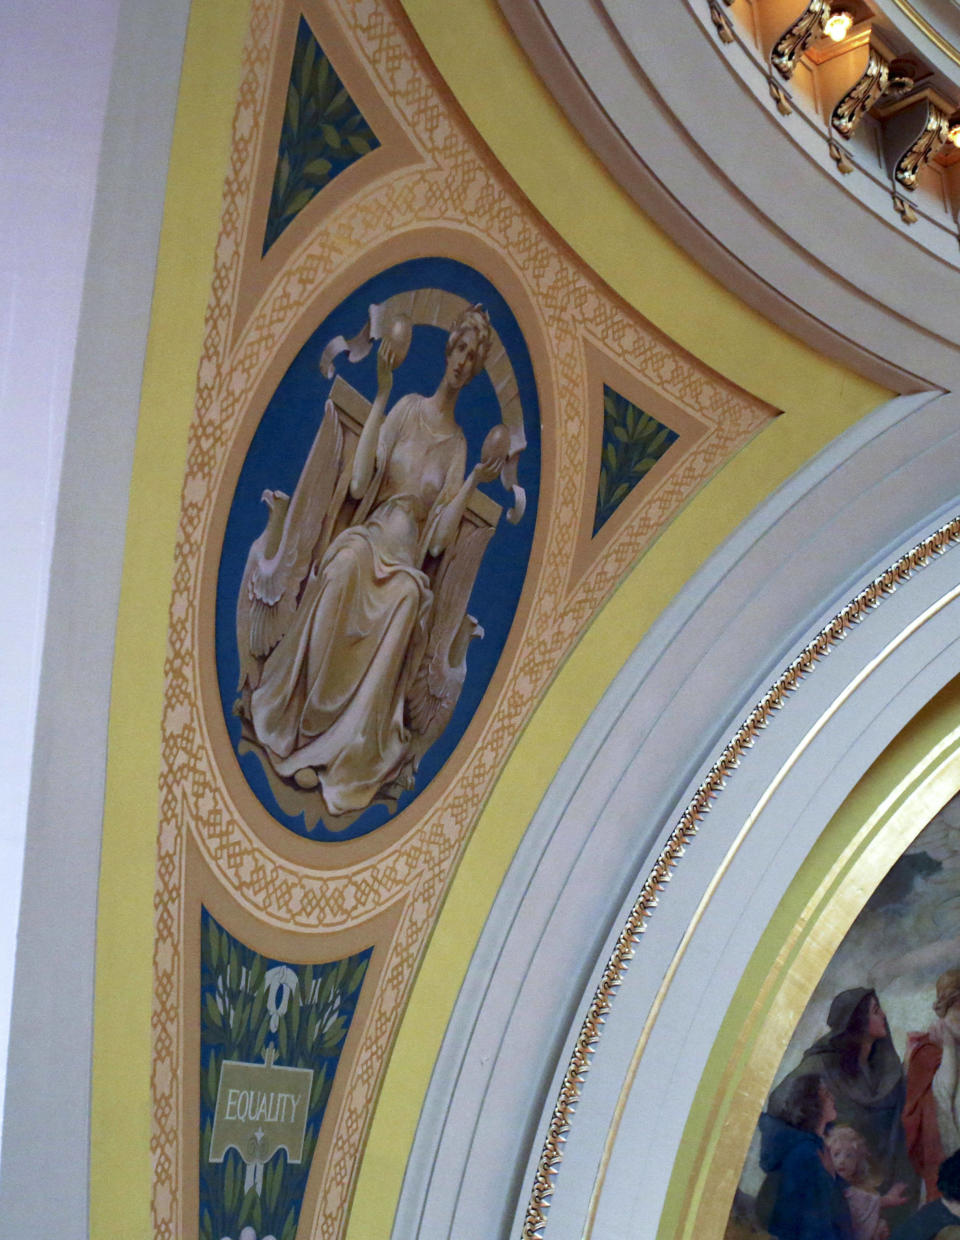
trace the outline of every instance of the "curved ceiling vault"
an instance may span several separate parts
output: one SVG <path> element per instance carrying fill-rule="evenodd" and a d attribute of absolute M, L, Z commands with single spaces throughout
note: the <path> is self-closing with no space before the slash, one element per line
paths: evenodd
<path fill-rule="evenodd" d="M 36 763 L 106 767 L 106 784 L 35 796 L 30 823 L 2 1182 L 4 1225 L 79 1236 L 89 1208 L 91 1236 L 197 1234 L 188 1096 L 197 1035 L 181 993 L 190 993 L 188 912 L 202 901 L 245 927 L 280 926 L 294 962 L 336 931 L 284 913 L 216 847 L 221 807 L 256 868 L 283 860 L 306 892 L 340 882 L 335 844 L 257 842 L 203 748 L 210 718 L 174 690 L 202 642 L 206 602 L 189 584 L 219 552 L 193 540 L 191 521 L 239 458 L 268 390 L 331 306 L 390 261 L 472 261 L 510 298 L 535 359 L 546 465 L 533 559 L 569 545 L 570 577 L 608 572 L 592 595 L 570 590 L 554 657 L 477 784 L 447 877 L 434 885 L 428 925 L 378 989 L 403 995 L 381 1020 L 390 1046 L 351 1082 L 350 1165 L 331 1189 L 315 1168 L 297 1234 L 404 1240 L 718 1235 L 718 1134 L 740 1141 L 747 1121 L 730 1100 L 759 988 L 788 935 L 807 923 L 825 875 L 851 873 L 866 893 L 891 845 L 957 790 L 960 516 L 958 250 L 950 152 L 915 191 L 898 182 L 880 138 L 894 131 L 877 95 L 843 170 L 815 40 L 794 77 L 776 79 L 761 1 L 689 0 L 673 5 L 473 0 L 303 4 L 381 142 L 260 252 L 248 220 L 266 215 L 270 186 L 257 198 L 260 127 L 283 112 L 276 46 L 292 56 L 301 8 L 276 0 L 227 16 L 210 0 L 191 5 L 175 126 L 138 79 L 138 52 L 158 17 L 133 0 L 124 8 L 100 193 L 100 219 L 129 167 L 131 114 L 170 155 L 150 326 L 148 272 L 138 273 L 139 316 L 88 309 L 63 485 L 78 501 L 58 527 L 59 564 L 75 556 L 96 502 L 82 487 L 99 424 L 91 370 L 123 342 L 134 358 L 147 339 L 127 529 L 114 528 L 95 553 L 106 580 L 123 579 L 120 609 L 111 595 L 78 620 L 66 581 L 53 583 L 49 633 L 117 632 L 115 647 L 79 674 L 101 733 L 64 730 L 63 650 L 48 646 Z M 623 519 L 602 541 L 581 530 L 594 495 L 578 475 L 572 364 L 611 366 L 640 393 L 647 343 L 667 351 L 680 386 L 701 384 L 758 425 L 653 528 Z M 958 70 L 955 6 L 933 0 L 857 2 L 856 46 L 916 60 L 945 117 Z M 101 858 L 99 889 L 71 889 L 54 826 L 69 815 L 87 871 Z M 530 586 L 518 615 L 542 617 L 507 647 L 524 678 L 523 651 L 557 619 Z M 122 280 L 131 259 L 105 243 L 90 256 L 93 283 Z M 60 1149 L 39 1203 L 27 1168 L 54 1129 Z M 408 898 L 399 888 L 377 915 L 383 953 Z M 66 982 L 56 966 L 68 932 L 78 965 Z M 377 864 L 376 845 L 360 842 L 347 870 Z M 398 847 L 419 830 L 413 809 L 389 839 Z M 570 297 L 560 306 L 545 273 L 561 273 Z M 187 750 L 196 799 L 174 761 Z M 63 1079 L 49 1080 L 49 1054 L 62 1055 Z M 475 197 L 429 187 L 469 182 Z M 132 429 L 139 410 L 128 394 L 122 414 Z M 616 353 L 622 323 L 638 344 Z"/>

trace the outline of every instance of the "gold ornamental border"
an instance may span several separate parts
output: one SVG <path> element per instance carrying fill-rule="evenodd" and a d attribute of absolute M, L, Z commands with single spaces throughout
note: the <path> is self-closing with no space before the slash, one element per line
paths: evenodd
<path fill-rule="evenodd" d="M 674 870 L 721 791 L 776 712 L 783 708 L 800 683 L 847 633 L 922 568 L 960 542 L 960 514 L 903 555 L 845 605 L 789 665 L 750 712 L 710 770 L 677 822 L 642 888 L 617 939 L 583 1021 L 566 1070 L 539 1159 L 521 1233 L 523 1240 L 543 1240 L 550 1200 L 562 1158 L 562 1149 L 605 1021 L 644 931 Z"/>

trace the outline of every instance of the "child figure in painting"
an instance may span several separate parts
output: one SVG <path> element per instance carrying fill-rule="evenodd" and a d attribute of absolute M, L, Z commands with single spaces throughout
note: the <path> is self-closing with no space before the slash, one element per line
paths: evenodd
<path fill-rule="evenodd" d="M 891 1228 L 880 1212 L 886 1209 L 903 1206 L 909 1198 L 904 1183 L 896 1183 L 882 1196 L 877 1190 L 878 1179 L 871 1172 L 868 1150 L 864 1138 L 850 1125 L 835 1125 L 826 1136 L 825 1142 L 837 1173 L 847 1184 L 845 1195 L 852 1221 L 855 1240 L 888 1240 Z"/>
<path fill-rule="evenodd" d="M 849 1207 L 845 1196 L 846 1184 L 837 1174 L 824 1140 L 824 1132 L 838 1118 L 833 1096 L 820 1075 L 808 1073 L 793 1076 L 771 1097 L 769 1110 L 760 1116 L 759 1126 L 761 1137 L 760 1164 L 766 1178 L 757 1199 L 757 1218 L 777 1240 L 856 1240 Z"/>

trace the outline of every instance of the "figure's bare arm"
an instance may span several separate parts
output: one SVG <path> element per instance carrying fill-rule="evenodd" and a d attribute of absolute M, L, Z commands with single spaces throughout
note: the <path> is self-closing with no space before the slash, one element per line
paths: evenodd
<path fill-rule="evenodd" d="M 379 348 L 377 361 L 378 387 L 376 396 L 360 435 L 354 457 L 349 491 L 354 499 L 362 498 L 370 484 L 375 470 L 378 444 L 386 406 L 393 382 L 393 371 L 397 363 L 392 346 L 385 339 Z"/>
<path fill-rule="evenodd" d="M 476 487 L 475 470 L 472 470 L 465 480 L 452 500 L 441 509 L 436 520 L 429 547 L 429 555 L 436 557 L 443 552 L 458 530 L 467 505 Z"/>
<path fill-rule="evenodd" d="M 503 466 L 503 459 L 498 456 L 488 459 L 482 459 L 469 473 L 453 499 L 441 509 L 434 530 L 429 547 L 429 554 L 434 557 L 441 554 L 456 535 L 467 506 L 478 484 L 493 481 L 499 474 Z"/>

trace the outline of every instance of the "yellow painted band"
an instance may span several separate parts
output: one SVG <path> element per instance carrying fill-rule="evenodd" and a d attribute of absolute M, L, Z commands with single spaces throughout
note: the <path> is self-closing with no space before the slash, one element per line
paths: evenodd
<path fill-rule="evenodd" d="M 725 1145 L 735 1149 L 736 1141 L 721 1143 L 719 1137 L 735 1106 L 746 1112 L 741 1084 L 764 1030 L 764 1014 L 785 1006 L 782 989 L 790 984 L 790 970 L 803 952 L 817 956 L 805 962 L 804 973 L 815 980 L 828 961 L 823 949 L 832 947 L 829 934 L 822 945 L 811 939 L 819 919 L 840 923 L 834 904 L 839 900 L 865 902 L 873 886 L 903 848 L 960 786 L 960 681 L 954 681 L 938 694 L 894 740 L 846 798 L 801 866 L 760 940 L 727 1011 L 705 1069 L 685 1127 L 657 1232 L 660 1239 L 701 1235 L 705 1222 L 698 1212 L 717 1198 L 716 1186 L 737 1181 L 740 1169 L 728 1166 Z"/>
<path fill-rule="evenodd" d="M 388 1235 L 410 1142 L 435 1055 L 474 945 L 517 843 L 564 756 L 607 686 L 656 616 L 723 538 L 791 472 L 888 394 L 813 352 L 769 324 L 716 284 L 646 219 L 601 168 L 545 92 L 503 24 L 493 0 L 410 0 L 408 11 L 427 47 L 480 132 L 537 208 L 624 298 L 703 360 L 786 412 L 683 510 L 590 627 L 532 718 L 487 805 L 432 939 L 387 1073 L 360 1176 L 349 1235 L 355 1240 Z M 248 7 L 219 0 L 194 0 L 184 59 L 137 440 L 113 681 L 99 909 L 92 1110 L 91 1236 L 96 1240 L 150 1235 L 150 1038 L 155 850 L 163 675 L 172 558 L 194 391 Z M 478 38 L 486 44 L 483 69 L 470 51 Z"/>
<path fill-rule="evenodd" d="M 154 898 L 164 665 L 173 560 L 189 428 L 191 422 L 241 58 L 248 19 L 248 5 L 217 0 L 194 0 L 188 27 L 172 147 L 134 459 L 112 683 L 97 933 L 91 1132 L 90 1232 L 92 1240 L 151 1238 L 151 1016 Z"/>

